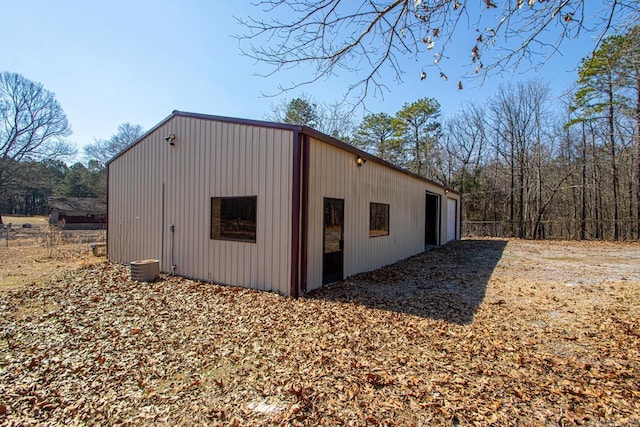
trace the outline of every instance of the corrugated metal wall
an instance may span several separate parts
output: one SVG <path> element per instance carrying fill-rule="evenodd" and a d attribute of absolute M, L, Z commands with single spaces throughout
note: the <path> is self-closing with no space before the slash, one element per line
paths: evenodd
<path fill-rule="evenodd" d="M 445 244 L 445 236 L 447 236 L 446 242 L 448 242 L 461 239 L 461 198 L 459 194 L 447 192 L 447 202 L 441 215 L 443 226 L 441 229 L 441 241 Z M 452 209 L 456 211 L 452 213 Z"/>
<path fill-rule="evenodd" d="M 237 124 L 183 116 L 174 116 L 109 165 L 109 260 L 123 263 L 150 258 L 161 260 L 161 271 L 169 272 L 173 261 L 178 275 L 289 294 L 291 269 L 292 161 L 293 131 Z M 249 196 L 257 196 L 257 243 L 210 240 L 210 197 Z M 163 138 L 170 133 L 176 134 L 175 145 L 171 147 Z M 169 230 L 170 224 L 176 225 L 173 235 Z"/>
<path fill-rule="evenodd" d="M 457 208 L 458 200 L 453 198 L 449 197 L 447 199 L 447 231 L 446 229 L 447 242 L 452 241 L 457 239 L 457 232 L 459 227 L 457 227 L 457 221 L 458 215 Z"/>
<path fill-rule="evenodd" d="M 425 246 L 425 204 L 427 191 L 441 196 L 440 229 L 441 243 L 447 235 L 447 206 L 444 189 L 370 161 L 358 168 L 354 154 L 318 141 L 311 138 L 309 150 L 308 261 L 307 274 L 307 289 L 311 290 L 322 286 L 323 236 L 323 201 L 325 197 L 344 199 L 344 276 L 372 270 L 423 251 Z M 369 211 L 371 202 L 390 204 L 390 228 L 388 236 L 369 238 Z"/>

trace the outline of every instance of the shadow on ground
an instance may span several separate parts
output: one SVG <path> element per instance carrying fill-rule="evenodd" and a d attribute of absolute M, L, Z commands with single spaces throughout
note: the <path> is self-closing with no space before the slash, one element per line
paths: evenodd
<path fill-rule="evenodd" d="M 507 245 L 507 240 L 464 240 L 450 243 L 377 270 L 352 276 L 344 281 L 309 293 L 306 298 L 337 301 L 363 305 L 372 308 L 394 311 L 464 325 L 472 322 L 474 314 L 484 299 L 489 280 Z"/>

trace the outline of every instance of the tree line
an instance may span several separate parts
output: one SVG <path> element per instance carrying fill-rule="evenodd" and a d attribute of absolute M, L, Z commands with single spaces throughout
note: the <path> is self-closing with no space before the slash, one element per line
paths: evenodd
<path fill-rule="evenodd" d="M 350 121 L 350 114 L 337 105 L 319 105 L 305 95 L 276 105 L 268 117 L 289 123 L 306 124 L 348 142 L 383 159 L 463 193 L 462 219 L 467 231 L 485 234 L 498 225 L 503 235 L 525 238 L 604 239 L 640 239 L 640 27 L 633 27 L 624 34 L 608 37 L 593 54 L 582 60 L 573 91 L 558 97 L 552 95 L 548 84 L 540 79 L 503 85 L 487 101 L 463 105 L 458 112 L 443 121 L 438 100 L 425 98 L 406 104 L 393 115 L 384 112 L 367 114 L 357 126 Z"/>

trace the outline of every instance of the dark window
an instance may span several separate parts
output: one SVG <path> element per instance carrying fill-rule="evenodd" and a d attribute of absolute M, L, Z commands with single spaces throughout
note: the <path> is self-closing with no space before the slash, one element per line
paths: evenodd
<path fill-rule="evenodd" d="M 370 225 L 369 236 L 372 237 L 384 236 L 389 235 L 389 216 L 390 204 L 370 203 Z"/>
<path fill-rule="evenodd" d="M 211 200 L 211 239 L 256 242 L 256 222 L 257 196 L 250 196 L 248 197 L 213 197 Z"/>

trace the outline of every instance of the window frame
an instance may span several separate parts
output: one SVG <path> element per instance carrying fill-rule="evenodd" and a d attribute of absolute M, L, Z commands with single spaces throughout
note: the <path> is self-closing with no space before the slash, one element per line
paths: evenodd
<path fill-rule="evenodd" d="M 210 240 L 243 242 L 248 243 L 256 243 L 257 239 L 257 215 L 258 217 L 257 195 L 253 195 L 249 196 L 215 196 L 210 198 Z M 253 199 L 253 205 L 254 216 L 253 221 L 253 239 L 245 238 L 232 237 L 228 235 L 224 236 L 223 232 L 222 203 L 223 200 L 228 200 L 231 199 Z M 216 228 L 213 223 L 215 219 L 214 214 L 215 207 L 214 205 L 216 200 L 220 200 L 220 209 L 219 216 L 220 222 L 217 228 L 219 230 L 218 235 L 215 234 Z"/>
<path fill-rule="evenodd" d="M 390 204 L 384 203 L 374 202 L 370 202 L 369 217 L 369 238 L 372 238 L 388 236 L 390 235 Z M 374 206 L 382 207 L 386 208 L 386 222 L 386 229 L 373 228 L 374 222 L 373 218 L 374 214 Z M 375 231 L 383 231 L 383 234 L 377 233 L 373 234 L 371 233 Z"/>

